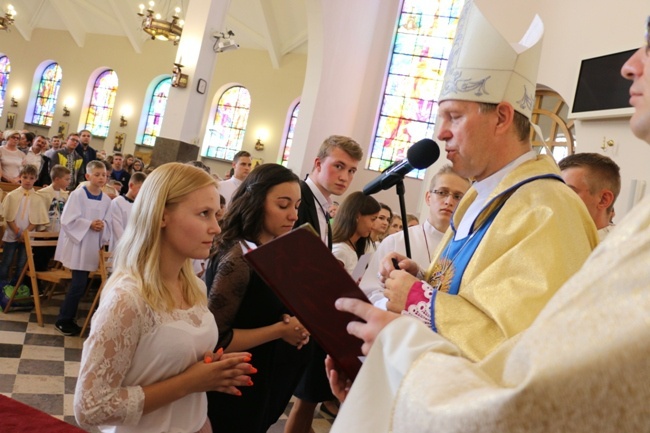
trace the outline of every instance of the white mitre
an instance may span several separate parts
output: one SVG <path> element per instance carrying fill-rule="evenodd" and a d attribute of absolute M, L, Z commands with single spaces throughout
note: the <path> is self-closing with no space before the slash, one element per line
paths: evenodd
<path fill-rule="evenodd" d="M 524 36 L 519 43 L 509 43 L 489 22 L 473 2 L 467 2 L 463 9 L 458 26 L 439 99 L 439 102 L 452 99 L 496 104 L 505 101 L 510 103 L 516 111 L 530 119 L 534 103 L 538 68 L 542 48 L 543 24 L 540 17 L 536 15 Z"/>

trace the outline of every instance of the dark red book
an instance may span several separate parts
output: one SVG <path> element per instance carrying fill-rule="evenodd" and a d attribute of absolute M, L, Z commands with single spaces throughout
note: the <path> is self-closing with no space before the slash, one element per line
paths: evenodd
<path fill-rule="evenodd" d="M 336 310 L 333 303 L 340 297 L 356 298 L 368 302 L 367 298 L 309 224 L 305 224 L 297 229 L 270 242 L 245 253 L 244 257 L 250 265 L 264 280 L 309 331 L 311 335 L 351 379 L 355 378 L 362 364 L 360 358 L 362 341 L 347 333 L 346 326 L 351 320 L 361 320 L 354 315 Z"/>

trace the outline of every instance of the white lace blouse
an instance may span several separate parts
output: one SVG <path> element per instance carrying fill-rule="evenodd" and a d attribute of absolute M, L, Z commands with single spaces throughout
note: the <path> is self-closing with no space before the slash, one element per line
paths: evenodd
<path fill-rule="evenodd" d="M 179 374 L 201 359 L 206 351 L 213 351 L 218 339 L 217 325 L 207 306 L 195 306 L 187 310 L 175 310 L 169 313 L 156 312 L 149 308 L 139 294 L 132 279 L 124 277 L 105 287 L 99 307 L 92 320 L 91 333 L 84 345 L 79 376 L 75 391 L 74 406 L 76 419 L 83 426 L 97 425 L 102 432 L 159 432 L 182 433 L 199 431 L 207 417 L 207 401 L 205 393 L 194 393 L 143 416 L 144 394 L 142 387 Z"/>

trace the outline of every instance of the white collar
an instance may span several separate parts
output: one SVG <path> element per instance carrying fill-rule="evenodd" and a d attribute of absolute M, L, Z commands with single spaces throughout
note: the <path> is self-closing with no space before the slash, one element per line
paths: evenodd
<path fill-rule="evenodd" d="M 445 233 L 440 231 L 432 225 L 427 218 L 424 223 L 423 226 L 425 230 L 428 234 L 434 234 L 436 233 L 443 234 Z"/>
<path fill-rule="evenodd" d="M 533 159 L 537 156 L 536 151 L 532 150 L 525 153 L 514 160 L 496 172 L 481 181 L 475 182 L 473 185 L 477 192 L 479 197 L 487 197 L 499 184 L 506 176 L 516 168 L 525 162 Z"/>
<path fill-rule="evenodd" d="M 310 175 L 305 182 L 306 182 L 315 198 L 318 202 L 322 208 L 324 212 L 328 212 L 328 210 L 331 204 L 331 198 L 326 198 L 312 179 Z"/>

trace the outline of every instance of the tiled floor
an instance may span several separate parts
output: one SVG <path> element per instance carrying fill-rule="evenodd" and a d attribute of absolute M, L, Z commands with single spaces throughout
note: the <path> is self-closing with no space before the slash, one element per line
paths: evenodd
<path fill-rule="evenodd" d="M 29 405 L 74 425 L 76 424 L 73 414 L 73 398 L 80 362 L 83 339 L 76 337 L 64 337 L 57 332 L 53 326 L 62 299 L 56 297 L 49 301 L 45 301 L 42 309 L 44 317 L 45 327 L 38 327 L 35 312 L 20 312 L 0 313 L 0 393 Z M 317 411 L 313 425 L 315 433 L 329 433 L 332 420 L 329 416 Z M 285 413 L 276 424 L 269 429 L 269 433 L 282 433 L 291 404 L 290 402 Z M 81 303 L 79 317 L 84 318 L 91 301 Z M 78 319 L 79 324 L 83 325 L 83 319 Z M 88 430 L 93 433 L 98 430 Z"/>

